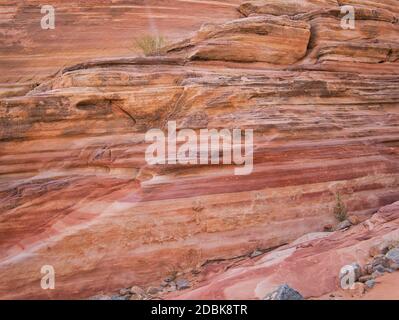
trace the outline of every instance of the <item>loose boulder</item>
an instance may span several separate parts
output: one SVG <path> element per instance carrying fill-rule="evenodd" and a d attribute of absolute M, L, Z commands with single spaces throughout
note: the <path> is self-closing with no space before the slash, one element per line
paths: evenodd
<path fill-rule="evenodd" d="M 213 60 L 239 62 L 263 62 L 280 65 L 288 65 L 296 63 L 306 55 L 308 45 L 310 37 L 310 25 L 304 21 L 296 21 L 283 16 L 256 16 L 230 21 L 220 25 L 214 24 L 207 24 L 202 27 L 194 37 L 183 41 L 167 48 L 167 52 L 185 52 L 186 57 L 190 60 Z"/>
<path fill-rule="evenodd" d="M 338 225 L 336 229 L 339 230 L 343 230 L 348 228 L 351 227 L 352 223 L 347 220 L 345 220 L 340 223 Z"/>
<path fill-rule="evenodd" d="M 385 257 L 390 260 L 391 263 L 389 264 L 394 264 L 399 265 L 399 248 L 394 248 L 392 249 L 386 253 Z"/>
<path fill-rule="evenodd" d="M 282 284 L 284 285 L 279 286 L 276 290 L 266 295 L 264 299 L 262 300 L 304 300 L 303 296 L 298 292 L 286 284 Z"/>

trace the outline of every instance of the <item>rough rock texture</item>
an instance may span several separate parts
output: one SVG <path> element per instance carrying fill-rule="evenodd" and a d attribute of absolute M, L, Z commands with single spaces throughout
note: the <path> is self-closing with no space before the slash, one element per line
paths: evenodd
<path fill-rule="evenodd" d="M 282 245 L 312 231 L 321 231 L 326 224 L 335 224 L 333 212 L 337 192 L 341 194 L 350 214 L 365 219 L 380 208 L 399 199 L 399 65 L 397 57 L 398 30 L 396 1 L 387 1 L 382 5 L 369 1 L 355 30 L 341 30 L 338 5 L 332 9 L 329 0 L 327 6 L 312 12 L 295 12 L 288 17 L 276 12 L 263 17 L 255 16 L 203 27 L 195 36 L 171 46 L 168 56 L 151 58 L 132 57 L 99 59 L 68 66 L 25 94 L 14 92 L 0 102 L 0 298 L 72 298 L 112 292 L 127 286 L 156 284 L 168 274 L 192 269 L 210 260 L 227 258 Z M 144 134 L 150 128 L 164 128 L 167 120 L 176 120 L 179 128 L 249 128 L 254 129 L 254 172 L 247 176 L 233 176 L 234 166 L 180 165 L 152 166 L 146 165 Z M 254 297 L 253 290 L 269 271 L 260 264 L 258 280 L 243 272 L 249 281 L 217 293 L 218 297 L 229 298 L 238 292 L 248 292 L 248 297 Z M 290 248 L 291 262 L 292 279 L 296 276 L 295 269 L 314 268 L 314 259 L 300 258 L 309 251 Z M 321 295 L 326 287 L 331 288 L 335 282 L 330 277 L 308 289 L 304 284 L 287 282 L 306 296 Z M 56 271 L 56 290 L 44 291 L 40 287 L 42 265 L 53 265 Z M 331 257 L 333 271 L 346 259 L 327 250 L 337 244 L 320 240 L 327 258 Z M 375 234 L 376 240 L 390 236 L 390 227 L 397 227 L 395 219 Z M 370 231 L 363 224 L 355 227 L 367 235 L 363 238 L 353 234 L 352 242 L 366 240 Z M 353 247 L 334 234 L 348 251 L 347 256 L 353 258 Z M 250 41 L 266 38 L 268 42 L 253 49 Z M 22 75 L 32 75 L 32 65 L 28 65 Z M 274 284 L 284 276 L 276 273 Z M 266 294 L 262 283 L 259 293 Z M 235 50 L 225 50 L 228 43 Z"/>
<path fill-rule="evenodd" d="M 180 299 L 261 299 L 267 294 L 276 288 L 282 283 L 286 283 L 297 290 L 306 298 L 316 298 L 336 291 L 339 287 L 339 272 L 342 267 L 356 261 L 364 264 L 369 258 L 368 252 L 370 247 L 399 238 L 399 201 L 383 208 L 371 218 L 347 231 L 338 231 L 333 233 L 317 234 L 302 238 L 289 245 L 277 249 L 255 259 L 246 259 L 224 272 L 225 266 L 222 265 L 216 268 L 193 289 L 179 295 L 175 294 L 169 296 L 169 298 Z M 396 292 L 386 292 L 386 296 L 397 295 L 397 290 L 391 290 Z"/>
<path fill-rule="evenodd" d="M 214 60 L 248 62 L 267 62 L 275 64 L 293 64 L 305 56 L 310 36 L 310 24 L 300 21 L 296 21 L 283 17 L 276 17 L 268 15 L 238 19 L 221 25 L 208 24 L 203 26 L 194 38 L 177 45 L 171 46 L 168 52 L 179 51 L 188 48 L 190 60 Z"/>
<path fill-rule="evenodd" d="M 391 260 L 395 263 L 399 265 L 399 248 L 395 248 L 395 249 L 390 250 L 386 255 L 387 258 Z"/>
<path fill-rule="evenodd" d="M 219 0 L 215 1 L 185 0 L 92 0 L 88 1 L 74 0 L 53 0 L 46 2 L 39 0 L 1 0 L 0 8 L 0 96 L 24 93 L 56 72 L 61 68 L 84 60 L 109 56 L 126 56 L 139 53 L 134 44 L 134 39 L 144 34 L 161 34 L 170 42 L 186 37 L 199 28 L 203 23 L 208 22 L 218 23 L 239 17 L 239 12 L 235 9 L 241 0 Z M 40 11 L 41 6 L 46 4 L 54 6 L 56 13 L 56 30 L 41 30 L 40 21 L 43 16 Z"/>
<path fill-rule="evenodd" d="M 298 14 L 311 12 L 320 9 L 330 8 L 336 7 L 338 3 L 337 0 L 288 0 L 284 1 L 278 0 L 259 0 L 255 1 L 249 1 L 242 3 L 239 7 L 239 11 L 243 14 L 247 16 L 253 14 L 270 14 L 279 16 L 284 15 L 292 16 Z"/>
<path fill-rule="evenodd" d="M 275 291 L 274 291 L 266 296 L 263 300 L 303 300 L 303 298 L 300 293 L 290 287 L 286 284 L 279 286 Z"/>

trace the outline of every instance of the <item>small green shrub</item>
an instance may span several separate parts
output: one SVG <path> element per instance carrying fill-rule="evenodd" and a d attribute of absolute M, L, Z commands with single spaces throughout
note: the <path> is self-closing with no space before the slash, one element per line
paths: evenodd
<path fill-rule="evenodd" d="M 336 196 L 336 203 L 334 209 L 334 214 L 337 220 L 341 222 L 346 220 L 348 218 L 348 214 L 347 209 L 341 198 L 341 197 L 340 193 L 337 193 Z"/>
<path fill-rule="evenodd" d="M 135 39 L 135 47 L 141 50 L 145 56 L 160 56 L 165 54 L 164 50 L 163 49 L 166 44 L 166 40 L 163 36 L 145 35 L 143 36 Z"/>

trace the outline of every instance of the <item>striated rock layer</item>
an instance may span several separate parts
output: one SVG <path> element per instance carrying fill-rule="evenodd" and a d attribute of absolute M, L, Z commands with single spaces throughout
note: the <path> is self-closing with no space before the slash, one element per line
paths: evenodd
<path fill-rule="evenodd" d="M 84 60 L 109 56 L 126 56 L 139 53 L 138 49 L 135 45 L 135 39 L 145 34 L 162 35 L 169 43 L 188 36 L 200 27 L 203 22 L 221 22 L 239 17 L 239 13 L 236 9 L 241 0 L 219 0 L 215 1 L 185 0 L 92 0 L 88 1 L 74 0 L 53 0 L 45 2 L 38 0 L 2 0 L 0 4 L 0 97 L 24 93 L 56 72 L 61 68 Z M 42 30 L 40 22 L 43 16 L 40 8 L 44 5 L 52 5 L 55 10 L 55 30 Z"/>
<path fill-rule="evenodd" d="M 287 243 L 309 232 L 321 231 L 324 225 L 335 222 L 333 211 L 338 191 L 350 212 L 364 220 L 380 208 L 399 200 L 399 67 L 398 59 L 399 29 L 395 1 L 387 1 L 384 6 L 369 1 L 367 6 L 359 6 L 360 17 L 355 30 L 341 30 L 338 2 L 328 1 L 320 8 L 309 0 L 309 9 L 293 6 L 288 13 L 258 11 L 259 1 L 245 9 L 245 17 L 222 23 L 205 25 L 192 37 L 167 47 L 167 56 L 147 58 L 133 57 L 99 59 L 68 66 L 25 94 L 12 94 L 0 101 L 0 298 L 69 298 L 86 297 L 102 291 L 108 293 L 129 285 L 149 285 L 171 273 L 193 269 L 210 260 L 227 258 L 248 253 L 257 248 L 266 249 Z M 234 165 L 178 165 L 150 166 L 145 161 L 145 133 L 152 128 L 166 129 L 167 121 L 177 121 L 178 128 L 254 129 L 254 171 L 248 176 L 234 176 Z M 40 267 L 51 264 L 56 270 L 56 290 L 40 289 Z M 277 7 L 295 2 L 275 1 Z M 230 298 L 229 294 L 221 293 L 218 297 Z"/>
<path fill-rule="evenodd" d="M 282 283 L 287 283 L 300 291 L 305 298 L 317 298 L 340 289 L 340 281 L 339 276 L 341 268 L 355 262 L 363 264 L 370 260 L 369 254 L 370 248 L 397 241 L 399 237 L 399 201 L 391 205 L 384 207 L 369 220 L 346 231 L 339 231 L 332 233 L 318 233 L 305 236 L 290 244 L 272 251 L 254 259 L 242 261 L 225 272 L 226 264 L 211 268 L 213 273 L 208 272 L 196 288 L 188 290 L 182 294 L 171 294 L 168 298 L 181 299 L 262 299 Z M 376 292 L 371 291 L 367 296 L 374 299 L 399 299 L 396 285 L 398 274 L 395 273 L 391 286 L 386 292 L 382 292 L 380 287 Z M 221 274 L 215 275 L 218 271 Z"/>

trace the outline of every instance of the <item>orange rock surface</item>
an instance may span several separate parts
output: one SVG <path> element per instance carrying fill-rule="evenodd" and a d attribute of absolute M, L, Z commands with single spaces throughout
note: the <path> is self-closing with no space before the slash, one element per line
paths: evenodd
<path fill-rule="evenodd" d="M 208 273 L 194 289 L 187 290 L 182 294 L 171 294 L 168 298 L 179 299 L 262 299 L 280 285 L 286 283 L 300 292 L 306 298 L 328 298 L 330 293 L 334 292 L 335 297 L 348 299 L 352 298 L 348 290 L 335 291 L 340 287 L 339 273 L 341 268 L 354 262 L 363 264 L 369 260 L 369 249 L 375 245 L 395 240 L 399 238 L 399 201 L 383 208 L 369 220 L 346 231 L 339 231 L 332 233 L 316 233 L 305 236 L 288 245 L 279 248 L 254 259 L 247 259 L 238 263 L 225 272 L 226 265 L 211 266 L 212 272 L 203 272 Z M 397 283 L 398 272 L 376 279 L 377 286 L 360 298 L 367 299 L 398 299 Z"/>
<path fill-rule="evenodd" d="M 0 7 L 8 16 L 0 25 L 4 42 L 1 55 L 0 146 L 0 298 L 81 298 L 102 292 L 111 293 L 130 285 L 150 286 L 174 271 L 188 271 L 210 260 L 244 255 L 258 248 L 267 249 L 288 243 L 310 232 L 321 231 L 326 224 L 336 224 L 333 211 L 338 191 L 350 212 L 364 220 L 383 207 L 399 200 L 399 66 L 398 55 L 399 33 L 397 1 L 369 2 L 365 6 L 352 1 L 303 2 L 276 1 L 273 11 L 258 10 L 259 2 L 238 11 L 240 1 L 167 1 L 171 6 L 160 5 L 165 1 L 148 1 L 149 7 L 135 1 L 102 1 L 96 6 L 60 2 L 59 29 L 45 35 L 36 30 L 36 1 L 8 1 Z M 164 128 L 169 120 L 177 121 L 178 128 L 254 129 L 254 171 L 248 176 L 234 176 L 234 165 L 180 165 L 150 166 L 145 161 L 145 133 L 152 128 Z M 133 36 L 131 30 L 147 31 L 149 20 L 168 37 L 176 41 L 167 47 L 168 53 L 161 57 L 140 57 L 122 48 Z M 271 269 L 260 262 L 256 279 L 238 271 L 237 287 L 210 287 L 220 298 L 232 298 L 235 293 L 250 288 L 242 297 L 254 298 L 254 288 L 260 285 L 261 294 Z M 359 6 L 355 30 L 342 30 L 339 3 Z M 40 267 L 51 264 L 56 270 L 56 290 L 42 290 Z M 299 262 L 286 266 L 294 282 L 296 264 L 311 274 L 313 259 L 301 258 L 310 248 L 293 252 Z M 312 288 L 298 287 L 308 296 L 316 296 L 333 287 L 333 279 L 329 278 Z M 336 243 L 323 238 L 320 249 L 330 257 Z M 376 239 L 392 229 L 381 227 Z M 352 258 L 354 247 L 344 244 Z M 207 297 L 194 291 L 189 297 Z M 276 273 L 273 284 L 285 275 Z M 42 41 L 50 46 L 34 47 Z"/>

